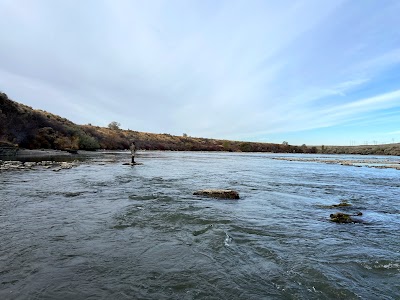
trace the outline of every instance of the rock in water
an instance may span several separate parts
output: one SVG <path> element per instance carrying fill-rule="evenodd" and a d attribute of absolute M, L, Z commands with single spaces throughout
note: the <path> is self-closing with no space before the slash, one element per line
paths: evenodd
<path fill-rule="evenodd" d="M 215 189 L 208 189 L 204 190 L 195 191 L 193 194 L 194 195 L 198 195 L 216 198 L 229 199 L 240 199 L 239 194 L 238 192 L 233 190 Z"/>
<path fill-rule="evenodd" d="M 355 213 L 357 214 L 351 215 L 343 213 L 339 213 L 333 214 L 330 215 L 331 219 L 332 222 L 339 223 L 360 223 L 360 220 L 354 219 L 353 220 L 352 216 L 362 216 L 362 213 L 360 212 Z"/>
<path fill-rule="evenodd" d="M 319 207 L 324 208 L 330 209 L 335 208 L 340 208 L 344 209 L 345 208 L 352 207 L 352 204 L 351 204 L 346 201 L 343 201 L 338 204 L 328 205 L 322 205 Z"/>

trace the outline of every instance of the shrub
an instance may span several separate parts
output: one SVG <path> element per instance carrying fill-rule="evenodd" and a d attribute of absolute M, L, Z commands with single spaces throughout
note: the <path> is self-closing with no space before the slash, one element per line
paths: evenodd
<path fill-rule="evenodd" d="M 108 126 L 108 128 L 112 129 L 113 130 L 119 130 L 121 125 L 121 124 L 115 121 L 111 122 Z"/>
<path fill-rule="evenodd" d="M 86 150 L 95 150 L 100 148 L 100 145 L 98 141 L 93 137 L 85 133 L 80 133 L 78 136 L 79 140 L 78 145 L 79 143 L 79 149 Z"/>

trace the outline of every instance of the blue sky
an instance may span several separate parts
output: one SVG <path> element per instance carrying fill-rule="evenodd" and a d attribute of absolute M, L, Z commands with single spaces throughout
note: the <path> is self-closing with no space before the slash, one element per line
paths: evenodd
<path fill-rule="evenodd" d="M 0 90 L 8 94 L 14 100 L 61 115 L 77 123 L 105 126 L 112 121 L 120 121 L 122 128 L 150 132 L 241 140 L 314 145 L 379 143 L 400 142 L 400 1 L 394 0 L 298 0 L 282 1 L 263 0 L 221 1 L 216 0 L 76 1 L 0 0 Z"/>

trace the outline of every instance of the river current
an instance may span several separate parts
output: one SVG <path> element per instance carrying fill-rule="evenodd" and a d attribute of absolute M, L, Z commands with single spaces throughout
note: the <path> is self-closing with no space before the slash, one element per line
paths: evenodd
<path fill-rule="evenodd" d="M 44 169 L 0 173 L 0 299 L 400 299 L 400 171 L 309 162 L 274 160 L 277 154 L 248 153 L 141 152 L 136 160 L 144 165 L 124 166 L 130 159 L 128 152 L 89 156 L 80 166 L 58 172 Z M 236 189 L 240 194 L 240 200 L 220 200 L 194 196 L 193 191 L 208 188 Z M 351 213 L 361 211 L 360 224 L 338 224 L 330 221 L 329 214 L 341 211 Z M 325 207 L 343 201 L 350 203 L 351 207 L 330 209 Z"/>

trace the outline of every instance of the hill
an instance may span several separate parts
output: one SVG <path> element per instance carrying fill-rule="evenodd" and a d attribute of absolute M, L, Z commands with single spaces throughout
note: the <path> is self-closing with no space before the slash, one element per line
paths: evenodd
<path fill-rule="evenodd" d="M 222 140 L 181 136 L 175 136 L 168 134 L 158 134 L 141 132 L 129 130 L 122 130 L 115 126 L 108 128 L 89 125 L 78 125 L 64 118 L 42 110 L 38 110 L 9 99 L 6 94 L 0 92 L 0 141 L 15 144 L 22 148 L 33 149 L 59 149 L 63 150 L 70 149 L 93 150 L 100 149 L 117 150 L 128 149 L 130 141 L 134 140 L 140 149 L 155 150 L 205 151 L 262 152 L 306 152 L 315 153 L 317 148 L 304 146 L 300 147 L 286 144 L 258 143 Z"/>
<path fill-rule="evenodd" d="M 0 93 L 0 142 L 4 144 L 13 144 L 22 148 L 33 149 L 87 150 L 105 149 L 110 150 L 120 150 L 129 148 L 130 141 L 134 140 L 140 149 L 153 150 L 205 151 L 257 152 L 292 153 L 315 153 L 338 154 L 366 154 L 389 155 L 400 155 L 400 144 L 361 146 L 331 146 L 309 147 L 305 145 L 299 146 L 292 146 L 285 142 L 280 144 L 233 141 L 182 136 L 175 136 L 168 134 L 162 134 L 148 133 L 129 130 L 122 130 L 115 126 L 108 128 L 89 125 L 78 125 L 64 118 L 42 110 L 38 110 L 12 100 L 4 93 Z"/>

